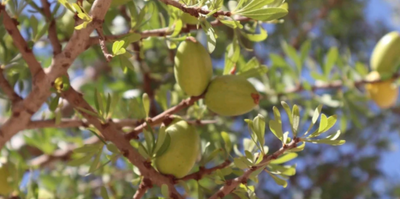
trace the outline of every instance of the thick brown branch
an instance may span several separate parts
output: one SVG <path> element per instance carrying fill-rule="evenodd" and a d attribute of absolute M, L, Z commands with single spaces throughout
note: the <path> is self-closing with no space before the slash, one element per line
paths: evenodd
<path fill-rule="evenodd" d="M 48 37 L 50 41 L 53 48 L 54 55 L 61 53 L 62 49 L 62 47 L 60 42 L 57 36 L 56 23 L 52 15 L 50 8 L 50 3 L 46 0 L 41 0 L 42 5 L 43 7 L 43 11 L 45 15 L 46 19 L 47 22 L 50 23 L 48 33 Z"/>
<path fill-rule="evenodd" d="M 176 190 L 173 184 L 169 178 L 159 173 L 153 168 L 148 163 L 138 152 L 130 143 L 129 141 L 125 139 L 122 133 L 115 125 L 111 120 L 106 123 L 102 123 L 98 118 L 88 114 L 84 112 L 80 112 L 84 117 L 100 131 L 103 137 L 107 140 L 112 142 L 120 151 L 122 155 L 126 158 L 134 165 L 138 168 L 143 176 L 150 179 L 152 183 L 157 185 L 161 187 L 165 183 L 168 187 L 171 194 L 171 198 L 183 198 Z M 93 108 L 84 100 L 82 94 L 78 93 L 72 87 L 62 94 L 63 99 L 64 98 L 76 108 L 82 108 L 92 112 L 95 112 Z"/>
<path fill-rule="evenodd" d="M 14 90 L 3 75 L 3 70 L 0 65 L 0 89 L 4 90 L 3 91 L 8 97 L 11 101 L 12 104 L 14 105 L 18 102 L 22 100 L 22 99 Z"/>
<path fill-rule="evenodd" d="M 173 0 L 159 0 L 162 2 L 168 5 L 174 6 L 175 7 L 193 16 L 198 17 L 200 13 L 206 15 L 210 13 L 212 11 L 201 9 L 203 8 L 195 7 L 189 7 L 177 1 Z M 215 17 L 222 16 L 231 16 L 231 13 L 228 11 L 221 11 L 223 10 L 213 13 L 214 18 Z"/>
<path fill-rule="evenodd" d="M 230 193 L 237 187 L 242 183 L 247 181 L 252 173 L 258 169 L 265 166 L 272 160 L 282 155 L 286 151 L 288 150 L 296 147 L 298 142 L 299 142 L 299 139 L 294 139 L 292 142 L 282 147 L 277 151 L 270 155 L 266 155 L 260 163 L 247 170 L 243 175 L 236 178 L 232 180 L 227 181 L 224 186 L 220 188 L 221 189 L 209 198 L 210 199 L 215 199 L 222 198 Z"/>
<path fill-rule="evenodd" d="M 3 22 L 6 28 L 14 38 L 14 43 L 18 44 L 22 48 L 21 53 L 33 72 L 33 84 L 32 90 L 28 95 L 13 111 L 12 117 L 7 120 L 0 128 L 0 150 L 8 140 L 19 131 L 25 128 L 30 121 L 32 115 L 38 110 L 51 94 L 50 89 L 54 80 L 58 77 L 65 74 L 70 66 L 79 54 L 86 50 L 86 44 L 88 41 L 90 35 L 96 27 L 98 27 L 104 18 L 111 3 L 111 0 L 95 0 L 89 15 L 94 19 L 86 28 L 74 32 L 70 40 L 63 51 L 63 52 L 55 56 L 54 57 L 50 66 L 46 69 L 46 73 L 42 72 L 41 67 L 29 49 L 24 49 L 25 46 L 20 44 L 27 44 L 20 35 L 14 23 L 4 10 L 4 7 L 0 7 L 1 13 L 3 13 Z M 36 70 L 40 71 L 36 74 Z"/>
<path fill-rule="evenodd" d="M 148 189 L 152 187 L 152 184 L 150 180 L 146 178 L 144 178 L 140 184 L 138 189 L 135 194 L 134 193 L 133 199 L 141 199 L 145 194 Z"/>
<path fill-rule="evenodd" d="M 225 160 L 224 162 L 219 165 L 216 166 L 211 168 L 206 169 L 204 168 L 200 168 L 199 171 L 196 172 L 183 177 L 177 180 L 183 180 L 185 181 L 193 179 L 198 180 L 202 179 L 203 176 L 211 174 L 215 171 L 219 169 L 222 169 L 230 165 L 231 163 L 231 161 L 229 160 Z"/>
<path fill-rule="evenodd" d="M 109 53 L 107 49 L 106 44 L 105 38 L 103 33 L 103 29 L 100 27 L 101 28 L 96 28 L 96 32 L 98 33 L 99 37 L 99 41 L 101 49 L 107 61 L 110 62 L 113 57 L 113 55 Z"/>
<path fill-rule="evenodd" d="M 41 64 L 38 62 L 33 53 L 31 48 L 28 47 L 27 43 L 23 37 L 22 36 L 17 26 L 19 23 L 17 20 L 10 17 L 5 10 L 2 12 L 3 18 L 3 23 L 5 28 L 10 35 L 13 39 L 13 44 L 17 47 L 23 58 L 26 62 L 27 63 L 30 70 L 32 76 L 35 77 L 36 74 L 42 70 Z"/>
<path fill-rule="evenodd" d="M 192 105 L 197 101 L 202 98 L 204 97 L 202 96 L 198 96 L 196 97 L 191 97 L 187 99 L 183 100 L 177 105 L 167 110 L 153 118 L 152 118 L 148 121 L 151 126 L 153 126 L 160 125 L 164 120 L 169 119 L 169 116 L 183 109 Z M 147 127 L 147 123 L 143 123 L 143 124 L 137 127 L 132 131 L 125 135 L 126 140 L 136 139 L 138 138 L 138 134 L 143 131 L 143 129 Z"/>

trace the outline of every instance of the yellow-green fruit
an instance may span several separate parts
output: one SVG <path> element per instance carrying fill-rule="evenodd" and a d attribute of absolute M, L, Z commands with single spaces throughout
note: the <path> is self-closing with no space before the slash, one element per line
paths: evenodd
<path fill-rule="evenodd" d="M 377 71 L 382 74 L 387 73 L 391 73 L 395 71 L 393 71 L 400 62 L 400 33 L 394 31 L 387 34 L 379 40 L 374 49 L 371 58 L 370 62 L 372 70 Z"/>
<path fill-rule="evenodd" d="M 176 80 L 181 88 L 187 95 L 192 96 L 198 96 L 202 94 L 206 89 L 211 79 L 212 75 L 212 65 L 211 58 L 208 52 L 201 44 L 192 38 L 182 42 L 179 46 L 174 60 L 175 62 L 174 71 Z"/>
<path fill-rule="evenodd" d="M 195 25 L 198 23 L 198 18 L 195 17 L 189 14 L 184 12 L 181 17 L 181 19 L 184 24 L 188 24 Z"/>
<path fill-rule="evenodd" d="M 6 196 L 10 194 L 13 190 L 13 189 L 9 183 L 8 180 L 9 175 L 10 177 L 10 173 L 7 167 L 8 166 L 4 164 L 0 166 L 0 195 L 2 195 Z"/>
<path fill-rule="evenodd" d="M 208 108 L 212 111 L 222 116 L 235 116 L 244 114 L 250 111 L 258 104 L 260 99 L 260 95 L 252 84 L 245 78 L 240 76 L 234 75 L 226 75 L 224 76 L 219 76 L 212 80 L 209 86 L 205 95 L 205 102 Z"/>
<path fill-rule="evenodd" d="M 380 108 L 385 109 L 390 107 L 394 105 L 396 102 L 398 95 L 398 88 L 394 83 L 394 79 L 390 79 L 382 82 L 370 83 L 366 84 L 366 90 L 368 94 L 368 95 Z M 380 79 L 380 74 L 376 71 L 372 71 L 367 77 L 368 82 L 369 81 L 374 81 Z"/>
<path fill-rule="evenodd" d="M 200 137 L 196 131 L 195 127 L 189 124 L 186 121 L 182 120 L 169 126 L 166 131 L 171 137 L 171 139 L 169 147 L 165 153 L 158 157 L 156 157 L 154 161 L 157 168 L 161 173 L 175 176 L 176 178 L 180 178 L 188 174 L 193 167 L 196 161 L 198 155 L 200 151 Z"/>

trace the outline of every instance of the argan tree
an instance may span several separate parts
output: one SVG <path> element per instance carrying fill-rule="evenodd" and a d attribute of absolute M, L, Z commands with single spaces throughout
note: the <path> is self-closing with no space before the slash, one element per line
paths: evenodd
<path fill-rule="evenodd" d="M 400 64 L 400 34 L 381 27 L 375 32 L 365 33 L 366 23 L 362 15 L 363 2 L 352 0 L 307 1 L 263 0 L 131 0 L 53 1 L 3 0 L 0 6 L 0 80 L 2 111 L 0 131 L 0 197 L 11 198 L 211 198 L 294 198 L 300 195 L 305 198 L 332 198 L 379 197 L 379 193 L 369 188 L 371 182 L 385 175 L 375 167 L 380 153 L 386 151 L 390 141 L 375 134 L 383 118 L 396 111 L 398 68 Z M 357 152 L 372 146 L 378 153 L 365 157 Z M 316 27 L 327 34 L 314 39 L 308 34 Z M 337 161 L 321 163 L 317 161 L 329 155 L 338 155 Z M 395 196 L 397 186 L 393 184 L 386 193 Z M 347 154 L 339 145 L 356 148 Z M 372 56 L 363 49 L 376 45 Z M 323 39 L 334 39 L 339 45 L 327 44 Z M 305 177 L 312 182 L 310 186 L 302 186 Z M 296 162 L 303 165 L 299 173 Z M 355 21 L 361 28 L 351 27 Z M 399 123 L 393 122 L 392 128 L 398 127 Z M 372 38 L 373 42 L 369 45 L 365 41 Z"/>

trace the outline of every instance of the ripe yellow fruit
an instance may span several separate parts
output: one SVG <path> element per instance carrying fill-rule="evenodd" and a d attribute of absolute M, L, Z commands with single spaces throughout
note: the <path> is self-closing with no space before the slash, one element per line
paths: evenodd
<path fill-rule="evenodd" d="M 171 137 L 170 145 L 166 152 L 160 156 L 155 158 L 154 162 L 156 167 L 161 173 L 175 176 L 177 178 L 183 177 L 188 174 L 193 167 L 200 152 L 200 137 L 196 131 L 195 127 L 189 124 L 186 121 L 182 120 L 167 127 L 166 131 Z"/>
<path fill-rule="evenodd" d="M 258 104 L 260 99 L 260 95 L 252 84 L 245 78 L 240 76 L 234 75 L 226 75 L 224 76 L 219 76 L 212 80 L 209 86 L 205 95 L 205 102 L 208 108 L 212 111 L 222 116 L 235 116 L 244 114 L 250 111 Z"/>
<path fill-rule="evenodd" d="M 385 109 L 390 107 L 394 105 L 395 104 L 398 97 L 398 87 L 393 83 L 395 79 L 390 79 L 382 82 L 370 83 L 369 83 L 365 85 L 368 95 L 380 108 Z M 380 78 L 380 76 L 378 72 L 377 71 L 373 71 L 365 78 L 369 81 L 374 81 Z"/>
<path fill-rule="evenodd" d="M 198 96 L 202 94 L 206 89 L 211 79 L 212 75 L 212 65 L 211 58 L 208 52 L 201 43 L 197 42 L 194 38 L 190 38 L 179 45 L 174 61 L 175 61 L 174 72 L 176 80 L 181 88 L 187 95 L 192 96 Z"/>
<path fill-rule="evenodd" d="M 380 39 L 376 45 L 373 51 L 370 62 L 372 70 L 377 71 L 382 74 L 387 73 L 392 73 L 395 68 L 399 63 L 400 65 L 400 33 L 394 31 L 387 34 Z"/>
<path fill-rule="evenodd" d="M 187 24 L 196 25 L 198 22 L 199 21 L 198 18 L 195 17 L 185 12 L 184 12 L 181 17 L 182 22 L 185 24 Z"/>
<path fill-rule="evenodd" d="M 0 195 L 2 195 L 6 196 L 10 194 L 13 190 L 13 189 L 8 181 L 10 174 L 9 170 L 6 164 L 4 164 L 0 166 Z"/>

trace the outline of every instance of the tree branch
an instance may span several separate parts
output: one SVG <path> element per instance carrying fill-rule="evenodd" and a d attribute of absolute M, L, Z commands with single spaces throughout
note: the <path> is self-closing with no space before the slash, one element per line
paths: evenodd
<path fill-rule="evenodd" d="M 159 0 L 162 2 L 166 4 L 166 5 L 170 5 L 175 7 L 193 16 L 198 17 L 200 13 L 206 15 L 210 13 L 212 11 L 201 9 L 203 8 L 195 7 L 188 7 L 185 5 L 177 1 L 173 0 Z M 223 10 L 213 13 L 214 18 L 215 17 L 222 16 L 231 16 L 231 12 L 227 11 L 221 11 Z"/>
<path fill-rule="evenodd" d="M 26 129 L 50 128 L 64 128 L 83 127 L 87 127 L 91 124 L 86 120 L 76 119 L 72 119 L 64 118 L 66 119 L 61 119 L 60 123 L 56 124 L 54 119 L 37 121 L 32 121 L 27 125 Z M 140 121 L 131 119 L 124 119 L 120 120 L 113 120 L 117 128 L 130 127 L 135 127 L 141 124 Z"/>
<path fill-rule="evenodd" d="M 199 171 L 196 172 L 185 176 L 177 180 L 184 180 L 182 181 L 192 180 L 190 179 L 198 180 L 202 179 L 203 176 L 211 174 L 215 171 L 219 169 L 222 169 L 230 165 L 231 163 L 231 161 L 229 160 L 225 160 L 224 162 L 219 165 L 216 166 L 211 168 L 206 169 L 202 167 L 199 168 Z"/>
<path fill-rule="evenodd" d="M 90 14 L 93 20 L 86 28 L 74 32 L 70 40 L 63 51 L 63 52 L 53 57 L 51 65 L 46 69 L 46 73 L 42 70 L 40 65 L 33 55 L 31 51 L 25 49 L 26 45 L 21 44 L 26 44 L 12 20 L 7 14 L 3 5 L 0 6 L 0 10 L 3 15 L 3 22 L 8 32 L 14 37 L 14 41 L 33 72 L 33 86 L 32 90 L 25 99 L 14 108 L 12 115 L 0 128 L 0 150 L 10 138 L 19 131 L 25 128 L 30 121 L 31 117 L 41 106 L 51 94 L 50 89 L 54 80 L 58 77 L 66 73 L 68 69 L 77 56 L 87 49 L 85 44 L 89 41 L 90 35 L 93 31 L 103 20 L 111 3 L 111 0 L 94 0 Z M 36 74 L 36 70 L 40 71 Z"/>
<path fill-rule="evenodd" d="M 32 51 L 28 46 L 26 41 L 25 40 L 22 36 L 17 26 L 19 23 L 17 20 L 10 17 L 5 10 L 5 7 L 0 6 L 0 10 L 3 10 L 3 22 L 4 26 L 8 33 L 13 39 L 13 44 L 17 47 L 23 58 L 26 62 L 27 63 L 30 70 L 32 76 L 35 77 L 36 74 L 42 70 L 41 64 L 38 62 L 34 55 Z"/>
<path fill-rule="evenodd" d="M 42 5 L 43 7 L 43 11 L 45 15 L 47 23 L 48 22 L 50 22 L 48 33 L 48 37 L 50 41 L 53 48 L 54 55 L 61 53 L 62 49 L 61 43 L 60 42 L 57 36 L 56 23 L 50 9 L 50 3 L 46 0 L 41 0 Z"/>
<path fill-rule="evenodd" d="M 183 198 L 176 190 L 173 184 L 169 178 L 159 173 L 152 167 L 150 163 L 146 161 L 130 143 L 128 140 L 126 140 L 120 130 L 118 130 L 115 124 L 111 121 L 104 124 L 96 117 L 80 111 L 81 114 L 92 124 L 99 130 L 105 139 L 112 142 L 120 151 L 123 156 L 128 159 L 131 163 L 137 167 L 142 175 L 150 179 L 152 183 L 157 185 L 161 187 L 164 183 L 168 186 L 171 194 L 171 198 Z M 78 93 L 71 87 L 66 91 L 62 93 L 62 97 L 69 101 L 75 108 L 82 108 L 92 112 L 95 112 L 91 106 L 84 100 L 82 94 Z"/>
<path fill-rule="evenodd" d="M 169 35 L 173 33 L 173 29 L 168 27 L 164 28 L 150 30 L 146 30 L 142 32 L 138 33 L 141 34 L 141 38 L 144 39 L 150 37 L 164 37 Z M 117 35 L 111 35 L 105 36 L 105 40 L 106 42 L 110 42 L 118 40 L 130 34 L 131 33 L 123 33 L 125 34 Z M 186 24 L 186 27 L 182 28 L 180 34 L 184 33 L 188 33 L 193 30 L 198 30 L 202 27 L 195 25 Z M 89 42 L 88 43 L 88 47 L 92 46 L 93 45 L 99 44 L 99 37 L 91 37 Z M 210 22 L 211 26 L 215 27 L 223 25 L 223 23 L 218 20 L 213 20 L 215 21 Z M 239 17 L 235 18 L 235 20 L 240 22 L 244 22 L 252 20 L 252 19 L 245 17 Z"/>
<path fill-rule="evenodd" d="M 148 119 L 149 124 L 152 126 L 160 125 L 164 120 L 169 119 L 172 114 L 176 113 L 181 110 L 194 104 L 198 100 L 203 98 L 202 94 L 201 96 L 193 97 L 183 100 L 177 105 L 167 110 L 153 118 Z M 145 122 L 139 126 L 137 127 L 132 131 L 125 135 L 126 140 L 136 139 L 138 138 L 138 134 L 143 131 L 143 129 L 147 127 L 147 123 Z"/>
<path fill-rule="evenodd" d="M 98 28 L 96 28 L 96 32 L 98 33 L 99 37 L 99 41 L 101 49 L 107 61 L 110 62 L 113 57 L 113 55 L 108 52 L 105 41 L 105 37 L 104 36 L 102 27 Z"/>
<path fill-rule="evenodd" d="M 246 171 L 243 175 L 236 178 L 232 180 L 227 180 L 227 181 L 224 186 L 220 188 L 221 189 L 209 198 L 210 199 L 215 199 L 222 198 L 230 193 L 237 187 L 242 183 L 246 184 L 249 177 L 253 172 L 262 167 L 265 167 L 271 160 L 275 159 L 281 155 L 285 152 L 290 149 L 295 148 L 300 141 L 300 139 L 296 138 L 298 139 L 294 139 L 288 144 L 283 146 L 277 151 L 270 155 L 265 155 L 262 161 L 258 164 L 252 167 Z"/>
<path fill-rule="evenodd" d="M 146 178 L 144 178 L 140 184 L 138 189 L 135 194 L 134 193 L 133 199 L 141 199 L 145 194 L 148 189 L 152 187 L 152 184 L 150 180 Z"/>
<path fill-rule="evenodd" d="M 0 87 L 3 91 L 8 97 L 13 105 L 14 105 L 23 99 L 14 91 L 14 90 L 3 75 L 3 70 L 0 65 Z"/>

